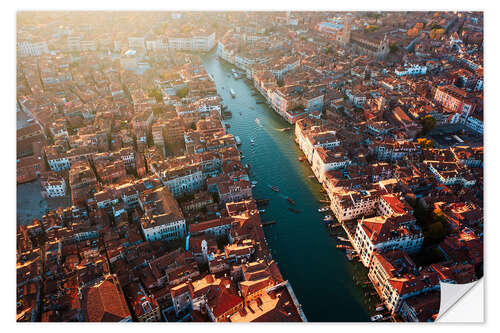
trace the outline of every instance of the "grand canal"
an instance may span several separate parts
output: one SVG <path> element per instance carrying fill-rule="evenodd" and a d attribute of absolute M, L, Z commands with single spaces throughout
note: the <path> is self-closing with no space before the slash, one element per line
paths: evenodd
<path fill-rule="evenodd" d="M 265 232 L 273 258 L 277 261 L 284 278 L 290 281 L 309 321 L 367 321 L 370 314 L 363 289 L 357 286 L 353 280 L 353 275 L 363 275 L 358 265 L 348 262 L 343 251 L 336 249 L 336 240 L 330 236 L 322 220 L 323 215 L 317 211 L 322 205 L 317 201 L 322 198 L 321 187 L 316 180 L 308 177 L 312 172 L 307 162 L 301 162 L 297 160 L 300 151 L 294 140 L 294 130 L 284 131 L 279 130 L 290 126 L 265 104 L 256 104 L 258 96 L 252 96 L 253 90 L 250 83 L 246 79 L 235 80 L 231 75 L 232 66 L 217 59 L 214 52 L 202 57 L 206 69 L 214 78 L 218 93 L 232 113 L 232 118 L 225 121 L 231 125 L 229 132 L 240 138 L 242 143 L 243 161 L 251 166 L 250 177 L 258 182 L 253 192 L 255 198 L 269 198 L 270 202 L 262 216 L 263 221 L 275 220 L 276 224 L 265 227 Z M 288 210 L 287 197 L 291 197 L 296 203 L 295 208 L 302 212 L 298 214 Z M 277 186 L 281 192 L 271 191 L 270 186 Z M 233 99 L 230 94 L 231 87 L 237 94 Z"/>

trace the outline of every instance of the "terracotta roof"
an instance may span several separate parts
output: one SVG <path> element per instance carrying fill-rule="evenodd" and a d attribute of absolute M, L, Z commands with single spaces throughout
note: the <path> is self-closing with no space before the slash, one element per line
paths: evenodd
<path fill-rule="evenodd" d="M 82 308 L 84 315 L 86 321 L 93 322 L 118 322 L 132 316 L 129 311 L 122 291 L 120 285 L 116 276 L 111 275 L 98 284 L 89 288 L 86 288 L 83 292 L 83 304 Z"/>
<path fill-rule="evenodd" d="M 211 288 L 207 295 L 207 303 L 215 317 L 218 317 L 231 309 L 235 307 L 239 304 L 242 303 L 242 299 L 225 288 L 217 287 L 215 288 Z"/>

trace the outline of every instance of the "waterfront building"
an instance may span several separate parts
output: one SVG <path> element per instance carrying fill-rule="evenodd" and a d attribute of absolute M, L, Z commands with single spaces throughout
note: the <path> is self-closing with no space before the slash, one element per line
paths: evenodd
<path fill-rule="evenodd" d="M 365 267 L 369 267 L 373 256 L 375 252 L 381 252 L 391 249 L 400 249 L 408 253 L 415 253 L 419 251 L 423 242 L 424 237 L 420 227 L 417 226 L 415 218 L 411 215 L 407 214 L 402 215 L 384 216 L 378 216 L 370 218 L 363 218 L 359 220 L 357 226 L 353 244 L 355 250 L 359 253 L 361 261 Z"/>
<path fill-rule="evenodd" d="M 339 147 L 328 149 L 320 146 L 314 149 L 311 167 L 317 179 L 321 184 L 325 179 L 327 171 L 343 168 L 350 164 L 351 162 L 348 157 L 346 150 Z"/>
<path fill-rule="evenodd" d="M 247 302 L 243 310 L 236 313 L 230 317 L 230 322 L 306 322 L 307 320 L 291 286 L 288 281 L 284 281 L 269 288 L 265 288 L 264 290 L 257 299 Z"/>
<path fill-rule="evenodd" d="M 216 43 L 215 36 L 215 32 L 209 33 L 211 32 L 200 30 L 187 34 L 175 33 L 171 35 L 167 33 L 168 37 L 168 48 L 172 50 L 197 51 L 201 51 L 206 52 L 210 51 L 214 47 Z"/>
<path fill-rule="evenodd" d="M 368 276 L 378 294 L 392 314 L 400 312 L 404 300 L 429 292 L 438 291 L 440 287 L 438 274 L 434 272 L 424 272 L 420 273 L 412 260 L 404 251 L 398 250 L 394 250 L 383 253 L 375 253 L 374 257 L 370 266 Z"/>
<path fill-rule="evenodd" d="M 350 191 L 343 191 L 336 193 L 329 194 L 331 199 L 331 207 L 332 211 L 339 222 L 342 222 L 354 219 L 360 216 L 365 216 L 375 213 L 379 200 L 380 193 L 377 190 L 363 191 L 348 190 Z"/>

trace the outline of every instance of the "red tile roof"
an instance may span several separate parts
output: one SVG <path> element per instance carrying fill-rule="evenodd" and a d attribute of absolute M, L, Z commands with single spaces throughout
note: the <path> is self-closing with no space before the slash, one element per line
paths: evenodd
<path fill-rule="evenodd" d="M 129 311 L 122 291 L 120 285 L 116 276 L 110 275 L 105 280 L 94 286 L 84 289 L 83 294 L 83 303 L 82 308 L 84 315 L 86 321 L 93 322 L 118 322 L 132 316 Z"/>

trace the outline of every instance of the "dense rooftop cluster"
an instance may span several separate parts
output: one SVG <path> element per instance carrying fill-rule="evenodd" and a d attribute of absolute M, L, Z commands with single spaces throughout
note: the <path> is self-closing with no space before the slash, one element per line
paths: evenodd
<path fill-rule="evenodd" d="M 247 165 L 242 162 L 237 140 L 223 125 L 225 112 L 213 81 L 196 52 L 215 50 L 218 58 L 239 68 L 273 110 L 295 127 L 295 139 L 331 202 L 330 209 L 352 244 L 347 253 L 368 268 L 368 276 L 389 313 L 397 320 L 425 321 L 434 319 L 439 311 L 439 282 L 464 283 L 481 278 L 483 258 L 483 103 L 482 14 L 473 12 L 358 13 L 296 12 L 150 13 L 80 12 L 67 15 L 62 12 L 22 12 L 18 18 L 17 108 L 31 119 L 17 131 L 17 183 L 40 180 L 44 198 L 69 197 L 71 205 L 52 210 L 17 229 L 17 321 L 307 321 L 290 283 L 282 276 L 267 247 Z"/>

